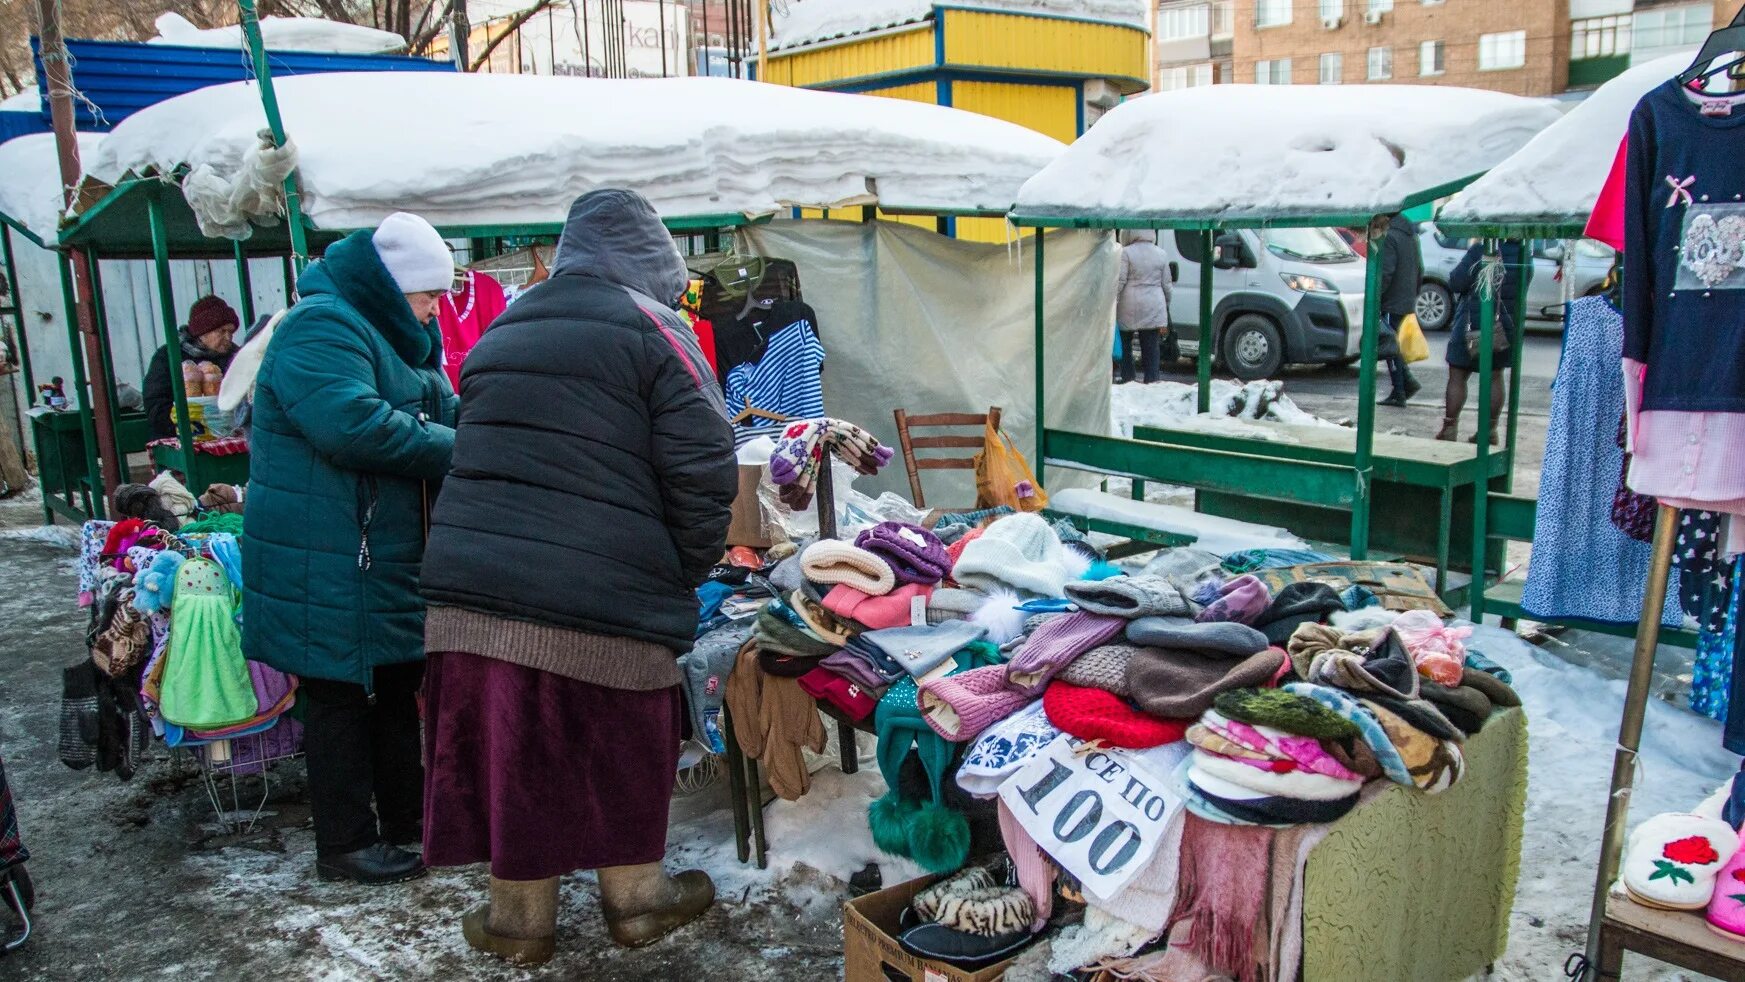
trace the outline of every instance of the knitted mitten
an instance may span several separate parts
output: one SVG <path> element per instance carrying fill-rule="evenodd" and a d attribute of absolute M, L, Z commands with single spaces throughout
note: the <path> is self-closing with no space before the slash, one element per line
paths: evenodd
<path fill-rule="evenodd" d="M 770 459 L 769 468 L 771 480 L 778 485 L 788 485 L 814 479 L 822 451 L 820 443 L 824 430 L 825 420 L 810 420 L 791 423 L 776 441 L 776 447 Z"/>

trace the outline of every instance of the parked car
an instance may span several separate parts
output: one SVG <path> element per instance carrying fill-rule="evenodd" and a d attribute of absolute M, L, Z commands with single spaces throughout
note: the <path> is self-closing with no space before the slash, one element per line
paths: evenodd
<path fill-rule="evenodd" d="M 1365 265 L 1339 234 L 1325 228 L 1274 228 L 1223 232 L 1216 237 L 1212 263 L 1214 296 L 1213 329 L 1214 357 L 1228 372 L 1245 381 L 1274 376 L 1285 363 L 1348 363 L 1359 357 L 1365 286 Z M 1170 312 L 1171 325 L 1185 354 L 1196 354 L 1200 337 L 1199 312 L 1201 245 L 1200 232 L 1184 230 L 1159 236 L 1176 276 Z"/>
<path fill-rule="evenodd" d="M 1430 222 L 1421 223 L 1420 242 L 1424 265 L 1424 277 L 1416 303 L 1416 314 L 1421 328 L 1430 331 L 1447 329 L 1452 318 L 1454 303 L 1447 279 L 1471 244 L 1471 240 L 1446 236 Z M 1533 274 L 1528 291 L 1528 315 L 1530 319 L 1561 320 L 1563 312 L 1563 283 L 1557 276 L 1565 245 L 1559 240 L 1534 240 L 1533 245 Z M 1584 239 L 1575 241 L 1572 272 L 1575 282 L 1575 296 L 1587 296 L 1599 292 L 1614 259 L 1614 251 L 1599 242 Z"/>

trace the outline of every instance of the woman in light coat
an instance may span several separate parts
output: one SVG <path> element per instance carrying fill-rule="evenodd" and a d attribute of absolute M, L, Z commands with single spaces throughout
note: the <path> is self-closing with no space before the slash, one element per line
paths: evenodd
<path fill-rule="evenodd" d="M 1143 381 L 1148 384 L 1160 381 L 1162 346 L 1169 333 L 1169 305 L 1172 294 L 1172 287 L 1168 256 L 1155 242 L 1154 232 L 1129 232 L 1122 250 L 1118 280 L 1117 324 L 1124 336 L 1120 382 L 1132 382 L 1135 376 L 1134 349 L 1139 347 L 1143 364 Z"/>

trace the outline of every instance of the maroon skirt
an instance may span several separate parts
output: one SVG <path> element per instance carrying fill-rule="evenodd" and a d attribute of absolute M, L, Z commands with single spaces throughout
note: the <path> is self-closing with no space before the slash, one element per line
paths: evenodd
<path fill-rule="evenodd" d="M 457 866 L 488 862 L 495 878 L 534 881 L 585 869 L 659 862 L 665 853 L 669 805 L 675 782 L 681 735 L 681 694 L 677 686 L 651 691 L 611 689 L 499 660 L 463 653 L 430 653 L 426 673 L 424 860 L 430 866 Z"/>

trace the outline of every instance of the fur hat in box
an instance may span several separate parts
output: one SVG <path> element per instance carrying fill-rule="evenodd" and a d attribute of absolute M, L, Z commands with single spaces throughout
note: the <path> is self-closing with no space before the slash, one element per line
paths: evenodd
<path fill-rule="evenodd" d="M 862 531 L 855 541 L 855 545 L 880 557 L 890 564 L 897 580 L 902 583 L 936 585 L 951 571 L 951 563 L 945 547 L 933 533 L 922 527 L 908 523 L 884 522 Z"/>
<path fill-rule="evenodd" d="M 896 585 L 895 575 L 890 565 L 872 553 L 843 542 L 825 539 L 812 544 L 801 555 L 801 566 L 805 577 L 815 583 L 826 585 L 847 585 L 869 595 L 882 596 L 892 591 Z"/>
<path fill-rule="evenodd" d="M 1068 578 L 1064 547 L 1045 519 L 1037 515 L 1025 513 L 1004 517 L 989 525 L 982 536 L 965 547 L 952 573 L 953 578 L 963 586 L 990 592 L 1003 588 L 1038 597 L 1061 597 Z"/>
<path fill-rule="evenodd" d="M 1121 698 L 1105 690 L 1075 686 L 1057 679 L 1043 692 L 1043 705 L 1050 721 L 1063 732 L 1083 740 L 1101 740 L 1112 746 L 1133 749 L 1145 749 L 1179 741 L 1184 737 L 1191 720 L 1161 718 L 1139 711 Z"/>
<path fill-rule="evenodd" d="M 1630 833 L 1620 867 L 1620 877 L 1630 897 L 1647 906 L 1674 910 L 1695 910 L 1707 906 L 1715 893 L 1718 874 L 1739 848 L 1739 835 L 1724 821 L 1692 814 L 1670 813 L 1652 816 Z M 1736 882 L 1721 885 L 1730 893 L 1744 892 Z"/>

